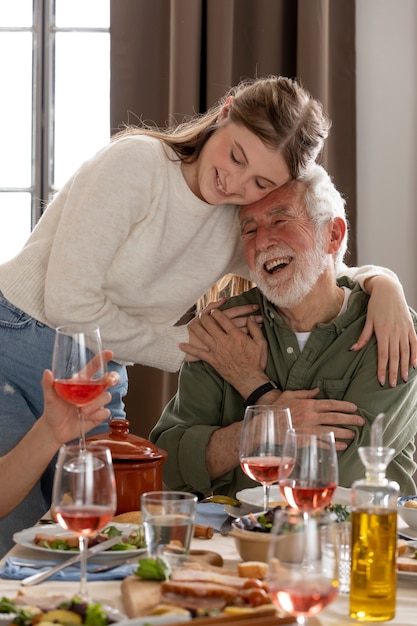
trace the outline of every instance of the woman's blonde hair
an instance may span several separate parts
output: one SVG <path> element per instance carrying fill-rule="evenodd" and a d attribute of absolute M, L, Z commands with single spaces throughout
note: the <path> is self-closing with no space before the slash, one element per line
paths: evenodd
<path fill-rule="evenodd" d="M 164 129 L 159 129 L 143 124 L 139 126 L 129 126 L 114 136 L 114 140 L 128 134 L 145 134 L 159 139 L 172 148 L 180 160 L 190 163 L 195 162 L 208 139 L 222 124 L 233 122 L 244 126 L 258 137 L 269 147 L 281 151 L 289 168 L 291 176 L 296 179 L 309 163 L 316 159 L 329 132 L 330 122 L 322 107 L 297 80 L 281 76 L 270 76 L 263 78 L 243 81 L 233 88 L 209 110 L 205 113 L 186 118 L 183 122 L 173 124 Z M 220 120 L 220 114 L 227 100 L 230 96 L 234 97 L 226 120 Z"/>

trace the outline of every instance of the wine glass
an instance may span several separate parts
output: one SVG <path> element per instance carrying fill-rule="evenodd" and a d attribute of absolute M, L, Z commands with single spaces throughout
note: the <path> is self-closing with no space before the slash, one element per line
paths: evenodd
<path fill-rule="evenodd" d="M 240 441 L 239 456 L 240 464 L 244 472 L 253 480 L 261 483 L 263 487 L 263 507 L 266 512 L 269 506 L 270 485 L 279 481 L 280 470 L 282 473 L 282 448 L 286 431 L 292 427 L 291 417 L 289 408 L 272 405 L 254 405 L 246 408 L 243 423 Z"/>
<path fill-rule="evenodd" d="M 338 463 L 333 432 L 320 433 L 318 434 L 306 429 L 292 430 L 287 431 L 282 455 L 285 459 L 285 468 L 283 464 L 279 483 L 281 494 L 289 506 L 306 514 L 324 509 L 331 502 L 333 494 L 338 484 Z"/>
<path fill-rule="evenodd" d="M 106 387 L 107 363 L 103 355 L 100 332 L 98 326 L 90 325 L 75 325 L 59 326 L 56 330 L 52 362 L 52 370 L 54 378 L 54 386 L 57 393 L 65 400 L 77 406 L 80 429 L 80 448 L 85 450 L 85 432 L 83 416 L 80 409 L 95 399 Z"/>
<path fill-rule="evenodd" d="M 90 443 L 81 451 L 78 444 L 63 445 L 59 452 L 53 486 L 52 506 L 55 515 L 60 525 L 78 536 L 81 559 L 80 564 L 80 586 L 78 594 L 83 600 L 89 601 L 87 589 L 87 561 L 88 537 L 105 527 L 115 514 L 117 501 L 115 479 L 110 448 Z"/>
<path fill-rule="evenodd" d="M 268 570 L 266 582 L 269 594 L 273 603 L 284 612 L 295 617 L 297 625 L 307 624 L 309 617 L 315 615 L 335 599 L 338 593 L 338 578 L 336 544 L 334 536 L 335 523 L 327 512 L 312 513 L 306 519 L 300 511 L 290 509 L 278 511 L 275 515 L 268 554 Z"/>

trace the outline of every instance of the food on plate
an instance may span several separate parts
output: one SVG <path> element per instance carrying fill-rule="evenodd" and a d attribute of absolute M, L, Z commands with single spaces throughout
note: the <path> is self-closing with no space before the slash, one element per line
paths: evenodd
<path fill-rule="evenodd" d="M 125 535 L 122 530 L 113 525 L 109 525 L 98 533 L 93 534 L 88 537 L 88 547 L 101 543 L 114 536 L 120 536 L 120 541 L 110 548 L 109 551 L 135 550 L 145 548 L 145 543 L 142 526 L 138 526 L 131 530 Z M 39 546 L 48 549 L 67 551 L 75 551 L 79 550 L 79 546 L 78 537 L 71 535 L 57 535 L 45 533 L 37 533 L 34 538 L 34 543 Z"/>
<path fill-rule="evenodd" d="M 138 561 L 138 566 L 134 574 L 140 578 L 147 580 L 165 580 L 169 578 L 171 573 L 171 569 L 167 561 L 161 558 L 157 557 L 155 558 L 143 558 Z"/>
<path fill-rule="evenodd" d="M 123 513 L 117 515 L 112 518 L 112 521 L 116 523 L 142 525 L 142 516 L 141 511 L 131 511 Z M 195 524 L 194 531 L 194 537 L 205 539 L 209 539 L 213 537 L 214 533 L 214 528 L 208 526 Z"/>
<path fill-rule="evenodd" d="M 15 599 L 1 598 L 0 603 L 0 613 L 15 614 L 10 623 L 19 626 L 34 626 L 38 624 L 45 626 L 51 624 L 65 626 L 106 626 L 116 621 L 104 608 L 102 604 L 86 602 L 77 597 L 68 600 L 61 597 L 40 597 L 32 598 L 20 592 Z"/>
<path fill-rule="evenodd" d="M 416 546 L 409 546 L 408 543 L 400 540 L 397 540 L 397 568 L 400 572 L 402 571 L 413 572 L 417 573 L 417 551 Z"/>
<path fill-rule="evenodd" d="M 280 505 L 259 514 L 250 513 L 234 520 L 233 525 L 242 530 L 265 533 L 270 533 L 273 525 L 274 516 L 277 511 L 284 508 L 288 508 L 287 504 L 283 507 Z M 331 513 L 333 518 L 336 522 L 341 522 L 349 520 L 350 516 L 350 507 L 339 504 L 330 504 L 324 509 Z"/>
<path fill-rule="evenodd" d="M 406 500 L 403 505 L 404 507 L 409 508 L 416 508 L 417 510 L 417 500 L 409 499 L 411 500 Z"/>
<path fill-rule="evenodd" d="M 209 566 L 194 562 L 187 562 L 183 567 L 173 569 L 166 578 L 159 583 L 159 593 L 155 606 L 151 609 L 148 604 L 141 615 L 158 612 L 160 606 L 179 607 L 188 611 L 194 616 L 201 616 L 222 613 L 231 608 L 242 611 L 261 606 L 275 611 L 268 594 L 264 579 L 266 572 L 265 564 L 253 562 L 247 568 L 241 567 L 240 571 L 261 574 L 262 578 L 243 576 L 239 575 L 239 571 L 228 570 L 219 567 Z M 146 567 L 150 568 L 152 559 L 140 559 L 146 561 Z M 145 587 L 144 595 L 148 589 L 156 593 L 156 587 Z M 140 578 L 141 567 L 134 573 Z M 161 563 L 155 563 L 155 570 L 159 567 Z"/>
<path fill-rule="evenodd" d="M 238 569 L 239 576 L 249 578 L 262 580 L 266 578 L 267 572 L 267 563 L 260 561 L 248 561 L 239 563 L 237 567 Z"/>
<path fill-rule="evenodd" d="M 400 556 L 406 552 L 408 548 L 408 543 L 407 541 L 402 539 L 398 539 L 397 542 L 397 555 Z"/>
<path fill-rule="evenodd" d="M 161 615 L 165 615 L 169 614 L 170 615 L 189 616 L 190 612 L 187 610 L 180 607 L 173 605 L 159 603 L 151 612 L 150 615 L 154 616 Z"/>
<path fill-rule="evenodd" d="M 78 624 L 82 624 L 83 620 L 82 616 L 78 613 L 72 610 L 63 608 L 60 608 L 48 611 L 40 615 L 36 621 L 67 625 Z"/>
<path fill-rule="evenodd" d="M 241 501 L 235 498 L 225 495 L 217 494 L 204 498 L 204 502 L 206 503 L 210 502 L 229 506 L 236 507 L 241 506 Z"/>
<path fill-rule="evenodd" d="M 141 511 L 131 511 L 129 512 L 125 512 L 117 515 L 112 518 L 112 521 L 116 523 L 122 523 L 140 525 L 142 522 L 142 516 Z"/>

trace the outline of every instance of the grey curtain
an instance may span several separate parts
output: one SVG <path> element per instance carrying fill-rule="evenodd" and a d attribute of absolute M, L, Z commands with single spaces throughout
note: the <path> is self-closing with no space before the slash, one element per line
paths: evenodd
<path fill-rule="evenodd" d="M 350 225 L 350 244 L 347 262 L 352 265 L 356 262 L 355 232 L 356 228 L 355 56 L 355 3 L 351 0 L 111 0 L 111 129 L 113 133 L 128 123 L 135 124 L 141 120 L 161 126 L 173 117 L 179 121 L 186 115 L 204 111 L 242 78 L 274 74 L 298 77 L 314 96 L 323 103 L 332 120 L 332 129 L 321 160 L 346 198 Z M 136 365 L 129 373 L 130 388 L 127 400 L 127 411 L 133 430 L 145 437 L 176 388 L 176 376 Z"/>

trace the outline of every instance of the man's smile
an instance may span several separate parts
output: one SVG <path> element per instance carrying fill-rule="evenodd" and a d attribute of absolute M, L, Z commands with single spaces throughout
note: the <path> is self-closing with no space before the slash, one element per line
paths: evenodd
<path fill-rule="evenodd" d="M 268 273 L 272 274 L 283 269 L 292 261 L 292 257 L 288 256 L 281 257 L 265 262 L 264 268 Z"/>

